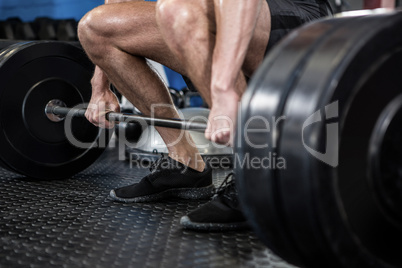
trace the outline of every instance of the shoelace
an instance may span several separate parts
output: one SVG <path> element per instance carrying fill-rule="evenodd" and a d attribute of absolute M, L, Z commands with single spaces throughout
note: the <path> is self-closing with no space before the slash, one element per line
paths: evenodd
<path fill-rule="evenodd" d="M 233 178 L 235 173 L 231 172 L 226 177 L 216 191 L 215 195 L 218 196 L 220 195 L 223 196 L 233 202 L 237 202 L 235 183 L 235 182 Z"/>
<path fill-rule="evenodd" d="M 156 171 L 163 161 L 166 159 L 163 153 L 162 153 L 160 158 L 152 163 L 149 169 L 152 172 Z"/>

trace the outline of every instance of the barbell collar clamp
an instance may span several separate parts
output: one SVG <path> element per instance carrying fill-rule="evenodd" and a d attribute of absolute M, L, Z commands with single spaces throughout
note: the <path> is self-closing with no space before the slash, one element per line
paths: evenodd
<path fill-rule="evenodd" d="M 52 99 L 54 100 L 49 101 L 46 106 L 45 109 L 45 113 L 48 119 L 54 122 L 59 122 L 64 120 L 65 119 L 65 115 L 57 114 L 54 110 L 55 107 L 66 107 L 66 105 L 63 101 L 56 99 Z"/>

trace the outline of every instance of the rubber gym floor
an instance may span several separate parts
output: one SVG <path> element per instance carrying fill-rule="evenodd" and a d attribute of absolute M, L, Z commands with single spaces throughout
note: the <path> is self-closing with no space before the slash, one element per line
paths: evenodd
<path fill-rule="evenodd" d="M 98 160 L 86 170 L 66 180 L 46 181 L 29 179 L 0 168 L 0 186 L 1 190 L 0 201 L 0 267 L 264 267 L 287 268 L 292 267 L 270 252 L 256 237 L 252 231 L 232 232 L 197 232 L 180 229 L 179 221 L 181 216 L 201 205 L 204 201 L 167 200 L 163 202 L 132 204 L 124 204 L 111 201 L 108 197 L 109 190 L 139 181 L 149 171 L 145 168 L 140 168 L 125 161 L 119 160 L 119 151 L 114 148 L 108 148 Z M 214 170 L 214 184 L 219 187 L 229 170 Z"/>

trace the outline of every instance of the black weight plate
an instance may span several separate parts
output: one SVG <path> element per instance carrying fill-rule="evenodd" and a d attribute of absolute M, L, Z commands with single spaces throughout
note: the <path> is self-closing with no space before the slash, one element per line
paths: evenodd
<path fill-rule="evenodd" d="M 81 171 L 93 163 L 103 151 L 108 141 L 108 135 L 104 132 L 93 126 L 84 118 L 76 118 L 59 122 L 53 122 L 48 119 L 44 111 L 46 104 L 53 99 L 62 100 L 67 106 L 72 107 L 89 101 L 91 94 L 90 80 L 93 72 L 93 66 L 81 49 L 70 44 L 58 42 L 30 42 L 12 46 L 0 59 L 0 79 L 2 83 L 0 99 L 0 145 L 1 149 L 0 156 L 1 161 L 10 169 L 25 176 L 41 179 L 56 179 L 69 177 Z M 87 144 L 81 148 L 72 143 L 72 139 L 68 139 L 68 132 L 65 127 L 66 122 L 71 122 L 71 134 L 76 140 Z M 104 139 L 103 146 L 96 146 L 99 138 Z"/>
<path fill-rule="evenodd" d="M 261 240 L 277 254 L 288 261 L 297 264 L 303 263 L 301 255 L 292 238 L 288 235 L 289 231 L 283 217 L 280 200 L 278 200 L 278 183 L 276 174 L 280 167 L 271 166 L 282 157 L 278 153 L 277 139 L 281 134 L 281 121 L 280 117 L 284 115 L 283 110 L 288 95 L 299 78 L 300 73 L 316 48 L 327 35 L 348 22 L 347 20 L 331 20 L 327 19 L 301 28 L 293 32 L 280 43 L 268 56 L 251 81 L 248 89 L 242 98 L 235 147 L 235 170 L 241 204 L 248 219 Z M 254 168 L 249 164 L 253 159 L 270 161 L 270 166 L 265 164 L 266 168 Z M 269 131 L 255 131 L 251 132 L 244 128 L 246 124 L 250 130 L 266 129 L 269 124 Z M 267 119 L 266 123 L 261 117 Z"/>
<path fill-rule="evenodd" d="M 8 40 L 0 40 L 0 51 L 3 50 L 8 49 L 13 45 L 20 43 L 22 41 Z"/>
<path fill-rule="evenodd" d="M 369 160 L 369 166 L 370 184 L 377 196 L 377 200 L 383 207 L 389 217 L 397 224 L 402 222 L 402 146 L 402 93 L 383 110 L 382 114 L 377 122 L 370 141 Z"/>
<path fill-rule="evenodd" d="M 331 33 L 313 53 L 286 101 L 285 110 L 286 117 L 279 140 L 279 153 L 286 159 L 287 169 L 279 171 L 277 178 L 281 207 L 290 236 L 294 239 L 304 258 L 303 266 L 314 267 L 402 267 L 400 255 L 402 251 L 400 226 L 391 221 L 377 201 L 376 196 L 369 184 L 368 166 L 370 139 L 377 121 L 385 107 L 400 94 L 402 86 L 400 75 L 402 67 L 402 15 L 399 11 L 385 14 L 359 17 L 349 20 L 348 24 Z M 339 159 L 335 156 L 339 151 Z M 311 155 L 315 151 L 316 157 Z"/>
<path fill-rule="evenodd" d="M 22 47 L 20 46 L 24 43 L 20 41 L 10 40 L 1 40 L 0 43 L 0 59 L 5 58 L 10 54 L 12 54 L 12 52 L 15 48 Z M 0 157 L 0 166 L 2 167 L 13 171 L 11 167 L 10 167 L 4 162 L 3 162 Z M 1 93 L 0 91 L 0 95 L 1 97 Z"/>

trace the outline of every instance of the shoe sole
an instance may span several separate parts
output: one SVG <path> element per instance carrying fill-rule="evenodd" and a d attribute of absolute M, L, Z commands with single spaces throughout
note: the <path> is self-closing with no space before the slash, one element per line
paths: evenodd
<path fill-rule="evenodd" d="M 191 230 L 202 231 L 222 231 L 247 230 L 251 228 L 247 222 L 223 223 L 199 223 L 191 221 L 189 217 L 187 216 L 183 216 L 180 221 L 181 226 L 185 229 Z"/>
<path fill-rule="evenodd" d="M 215 192 L 215 188 L 213 184 L 209 186 L 200 188 L 179 188 L 166 190 L 162 192 L 156 194 L 131 198 L 123 198 L 116 196 L 115 191 L 111 190 L 110 194 L 110 198 L 116 201 L 127 203 L 139 203 L 152 202 L 170 198 L 175 198 L 195 200 L 200 199 L 208 199 L 212 197 Z"/>

